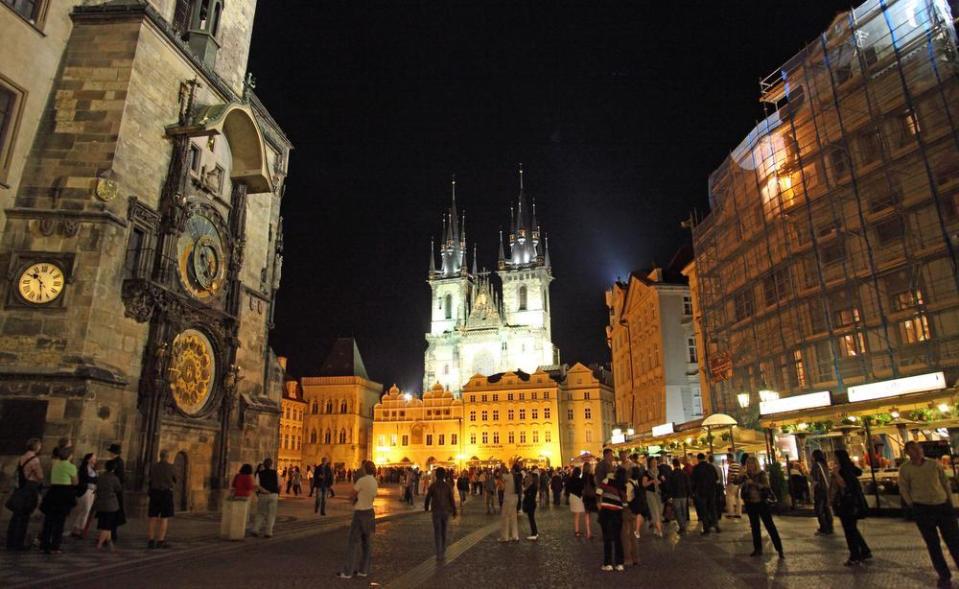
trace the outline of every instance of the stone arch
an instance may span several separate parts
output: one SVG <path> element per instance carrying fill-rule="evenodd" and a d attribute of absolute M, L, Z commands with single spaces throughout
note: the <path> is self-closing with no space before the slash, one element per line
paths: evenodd
<path fill-rule="evenodd" d="M 267 153 L 264 138 L 250 106 L 242 103 L 227 103 L 208 107 L 198 112 L 196 120 L 214 135 L 222 134 L 228 142 L 232 159 L 230 173 L 231 181 L 246 184 L 248 193 L 257 193 L 272 192 L 274 188 L 271 174 L 268 168 Z"/>

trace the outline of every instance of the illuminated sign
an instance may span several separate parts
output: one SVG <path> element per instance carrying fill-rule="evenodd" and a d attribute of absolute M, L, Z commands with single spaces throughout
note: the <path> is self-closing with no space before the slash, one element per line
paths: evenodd
<path fill-rule="evenodd" d="M 760 414 L 764 415 L 821 407 L 826 407 L 831 405 L 831 397 L 829 391 L 822 391 L 812 393 L 768 400 L 760 402 Z"/>
<path fill-rule="evenodd" d="M 886 398 L 911 393 L 943 389 L 947 387 L 943 371 L 938 372 L 850 387 L 848 389 L 848 402 L 858 402 Z"/>
<path fill-rule="evenodd" d="M 625 436 L 622 432 L 618 433 L 613 432 L 611 436 L 611 443 L 614 444 L 624 443 L 626 440 Z"/>
<path fill-rule="evenodd" d="M 651 429 L 652 436 L 656 437 L 670 434 L 674 433 L 674 423 L 670 422 L 661 425 L 655 426 Z"/>

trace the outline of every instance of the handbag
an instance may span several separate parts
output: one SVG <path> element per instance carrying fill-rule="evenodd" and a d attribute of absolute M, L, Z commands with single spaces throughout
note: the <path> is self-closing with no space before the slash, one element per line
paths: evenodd
<path fill-rule="evenodd" d="M 26 480 L 24 470 L 25 463 L 17 465 L 18 486 L 10 495 L 4 505 L 10 511 L 17 514 L 30 514 L 35 510 L 39 502 L 40 488 L 42 484 L 35 482 Z M 28 463 L 33 460 L 40 460 L 36 455 L 26 462 Z"/>
<path fill-rule="evenodd" d="M 776 505 L 778 503 L 778 499 L 772 489 L 768 487 L 763 487 L 761 491 L 761 498 L 767 505 L 772 506 Z"/>

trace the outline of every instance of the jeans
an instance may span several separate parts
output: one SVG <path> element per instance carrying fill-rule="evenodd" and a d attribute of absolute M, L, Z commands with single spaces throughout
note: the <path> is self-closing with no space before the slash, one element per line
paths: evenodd
<path fill-rule="evenodd" d="M 443 512 L 432 512 L 432 518 L 436 555 L 437 559 L 441 559 L 445 557 L 445 553 L 447 542 L 447 537 L 448 525 L 450 514 Z"/>
<path fill-rule="evenodd" d="M 538 536 L 538 530 L 535 519 L 535 512 L 537 505 L 535 496 L 530 498 L 523 501 L 523 509 L 526 513 L 528 517 L 531 532 L 530 533 L 531 536 Z"/>
<path fill-rule="evenodd" d="M 780 537 L 777 529 L 773 520 L 769 505 L 765 502 L 759 502 L 757 503 L 745 503 L 745 509 L 749 518 L 752 536 L 754 551 L 760 553 L 763 551 L 760 527 L 760 520 L 764 525 L 776 551 L 781 553 L 783 549 Z"/>
<path fill-rule="evenodd" d="M 833 516 L 828 498 L 828 494 L 824 491 L 821 492 L 817 490 L 815 494 L 814 503 L 820 532 L 831 534 L 834 530 Z"/>
<path fill-rule="evenodd" d="M 917 526 L 925 542 L 934 567 L 941 579 L 951 579 L 951 574 L 943 554 L 939 537 L 940 533 L 957 567 L 959 567 L 959 527 L 956 515 L 951 503 L 947 502 L 941 505 L 914 504 L 913 507 Z"/>
<path fill-rule="evenodd" d="M 505 541 L 508 540 L 518 540 L 518 530 L 517 511 L 518 497 L 515 495 L 509 495 L 504 497 L 501 513 L 501 530 L 500 539 Z"/>
<path fill-rule="evenodd" d="M 839 516 L 846 539 L 849 552 L 849 559 L 855 561 L 860 561 L 871 552 L 863 537 L 858 529 L 858 518 L 853 515 L 841 515 Z"/>
<path fill-rule="evenodd" d="M 315 496 L 315 506 L 314 513 L 318 512 L 322 515 L 325 515 L 325 511 L 327 491 L 327 486 L 320 486 L 315 488 L 316 495 Z"/>
<path fill-rule="evenodd" d="M 731 484 L 726 485 L 726 501 L 727 515 L 734 516 L 741 516 L 742 512 L 742 502 L 739 492 L 740 488 L 739 485 Z"/>
<path fill-rule="evenodd" d="M 680 531 L 685 531 L 688 525 L 689 517 L 688 497 L 673 497 L 671 500 L 676 521 Z"/>
<path fill-rule="evenodd" d="M 254 524 L 254 533 L 258 533 L 262 532 L 265 536 L 272 536 L 276 517 L 278 500 L 278 494 L 272 493 L 267 493 L 257 495 L 257 512 Z"/>
<path fill-rule="evenodd" d="M 488 514 L 495 512 L 493 492 L 487 490 L 484 494 L 486 510 Z"/>
<path fill-rule="evenodd" d="M 465 503 L 468 491 L 464 489 L 460 489 L 459 492 L 461 504 Z"/>
<path fill-rule="evenodd" d="M 371 550 L 371 540 L 375 529 L 374 516 L 374 510 L 354 510 L 348 539 L 347 556 L 347 562 L 343 572 L 348 575 L 352 575 L 357 572 L 367 574 L 371 572 L 372 555 Z M 357 549 L 362 553 L 357 557 Z"/>
<path fill-rule="evenodd" d="M 622 516 L 622 512 L 608 509 L 600 509 L 599 520 L 603 534 L 604 556 L 604 565 L 620 565 L 624 564 L 624 557 L 622 535 L 623 521 Z"/>
<path fill-rule="evenodd" d="M 621 542 L 623 546 L 623 550 L 624 562 L 634 563 L 638 563 L 639 559 L 638 554 L 638 542 L 635 533 L 637 525 L 637 516 L 631 512 L 628 508 L 624 508 L 621 514 L 622 523 Z"/>

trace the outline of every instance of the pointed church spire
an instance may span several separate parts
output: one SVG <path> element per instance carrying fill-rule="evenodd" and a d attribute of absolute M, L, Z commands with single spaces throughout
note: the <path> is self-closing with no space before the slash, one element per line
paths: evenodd
<path fill-rule="evenodd" d="M 544 265 L 547 269 L 551 268 L 550 256 L 549 252 L 548 241 L 548 235 L 544 235 L 545 243 L 545 248 Z"/>
<path fill-rule="evenodd" d="M 520 191 L 522 192 L 524 189 L 524 174 L 523 165 L 521 161 L 519 164 L 519 175 Z"/>
<path fill-rule="evenodd" d="M 503 239 L 503 233 L 501 229 L 499 232 L 499 243 L 498 250 L 497 267 L 501 270 L 505 268 L 505 253 Z"/>
<path fill-rule="evenodd" d="M 430 255 L 429 272 L 431 277 L 436 274 L 435 253 L 434 244 L 434 240 L 431 235 L 430 244 Z"/>
<path fill-rule="evenodd" d="M 459 240 L 459 228 L 457 224 L 456 193 L 456 183 L 455 174 L 453 174 L 451 178 L 451 205 L 450 212 L 451 238 L 454 242 Z"/>
<path fill-rule="evenodd" d="M 474 247 L 472 267 L 472 273 L 474 278 L 478 276 L 477 265 L 477 244 L 474 243 Z"/>

